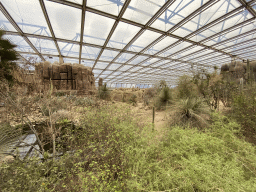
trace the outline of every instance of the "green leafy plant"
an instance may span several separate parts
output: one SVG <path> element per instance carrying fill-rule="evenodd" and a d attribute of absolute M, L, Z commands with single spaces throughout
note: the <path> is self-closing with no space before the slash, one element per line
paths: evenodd
<path fill-rule="evenodd" d="M 174 110 L 174 117 L 173 115 L 171 124 L 176 124 L 184 126 L 188 124 L 188 125 L 196 127 L 204 128 L 204 127 L 208 126 L 208 125 L 207 119 L 209 119 L 210 111 L 210 109 L 208 105 L 206 105 L 205 100 L 204 100 L 200 98 L 196 98 L 188 97 L 190 98 L 182 99 L 175 105 Z"/>
<path fill-rule="evenodd" d="M 156 105 L 157 109 L 160 109 L 168 104 L 169 101 L 169 105 L 172 98 L 171 93 L 171 91 L 169 87 L 163 87 L 159 94 L 159 95 L 156 99 L 155 107 Z"/>
<path fill-rule="evenodd" d="M 1 123 L 0 126 L 0 159 L 4 157 L 3 156 L 10 154 L 11 149 L 15 146 L 14 145 L 18 143 L 18 140 L 22 133 L 22 131 L 21 129 L 17 129 L 14 127 L 10 126 L 10 124 L 6 123 Z"/>
<path fill-rule="evenodd" d="M 199 96 L 198 89 L 195 83 L 194 83 L 192 78 L 186 75 L 182 76 L 181 76 L 178 81 L 178 84 L 177 89 L 176 87 L 178 93 L 177 96 L 178 99 L 182 99 L 192 97 L 197 97 Z"/>
<path fill-rule="evenodd" d="M 129 101 L 133 106 L 137 105 L 137 97 L 134 93 L 129 100 Z"/>
<path fill-rule="evenodd" d="M 0 59 L 1 57 L 0 66 L 0 81 L 7 80 L 7 83 L 8 81 L 9 85 L 13 85 L 14 82 L 13 71 L 17 66 L 15 62 L 13 61 L 18 60 L 18 59 L 16 51 L 13 49 L 17 46 L 9 42 L 9 40 L 5 39 L 3 39 L 4 33 L 5 35 L 4 31 L 0 30 Z"/>
<path fill-rule="evenodd" d="M 61 96 L 65 96 L 66 94 L 66 93 L 61 91 L 57 91 L 56 93 L 55 91 L 55 96 L 60 97 Z"/>
<path fill-rule="evenodd" d="M 95 101 L 92 99 L 88 97 L 84 97 L 82 98 L 77 98 L 74 103 L 76 106 L 91 106 L 95 105 Z"/>
<path fill-rule="evenodd" d="M 99 87 L 98 95 L 100 99 L 109 99 L 110 95 L 109 88 L 108 88 L 106 83 L 104 83 L 104 85 Z"/>
<path fill-rule="evenodd" d="M 228 113 L 229 117 L 234 118 L 242 127 L 242 131 L 247 138 L 250 142 L 255 143 L 256 131 L 256 91 L 254 87 L 241 93 L 234 96 L 231 106 L 231 111 Z"/>

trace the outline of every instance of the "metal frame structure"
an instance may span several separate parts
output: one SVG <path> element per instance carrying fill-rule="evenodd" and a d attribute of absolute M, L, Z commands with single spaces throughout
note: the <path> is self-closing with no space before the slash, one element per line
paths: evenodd
<path fill-rule="evenodd" d="M 255 53 L 256 37 L 256 0 L 191 0 L 178 11 L 177 10 L 183 1 L 180 2 L 176 8 L 172 7 L 178 0 L 165 0 L 165 4 L 159 5 L 153 0 L 137 0 L 157 5 L 159 8 L 153 16 L 141 9 L 131 6 L 132 0 L 104 0 L 107 2 L 121 7 L 117 15 L 111 14 L 107 11 L 102 11 L 87 4 L 93 0 L 81 0 L 81 4 L 73 2 L 76 0 L 34 0 L 39 2 L 43 15 L 50 33 L 48 36 L 29 33 L 25 33 L 20 26 L 27 26 L 34 27 L 36 31 L 41 30 L 45 30 L 45 26 L 26 23 L 20 23 L 14 20 L 7 7 L 9 1 L 5 4 L 0 1 L 0 9 L 6 20 L 0 20 L 0 26 L 8 22 L 14 27 L 16 31 L 10 30 L 5 27 L 7 36 L 21 36 L 28 46 L 18 45 L 18 51 L 22 59 L 26 62 L 26 55 L 37 55 L 41 61 L 49 60 L 49 57 L 59 58 L 60 62 L 68 60 L 76 61 L 81 64 L 89 61 L 97 80 L 101 77 L 110 85 L 126 84 L 126 86 L 133 85 L 149 86 L 160 80 L 165 79 L 169 85 L 174 85 L 180 75 L 191 74 L 191 66 L 203 67 L 210 69 L 214 66 L 220 67 L 223 63 L 230 62 L 231 58 L 235 57 L 240 60 L 248 59 L 252 60 L 256 59 Z M 81 26 L 80 31 L 72 40 L 60 38 L 56 34 L 52 25 L 45 1 L 63 5 L 81 11 Z M 102 38 L 104 42 L 102 45 L 85 42 L 85 37 L 95 39 L 99 39 L 99 37 L 85 35 L 86 30 L 85 25 L 87 23 L 86 16 L 87 13 L 93 13 L 114 20 L 114 24 L 108 34 L 106 39 Z M 116 31 L 120 22 L 139 28 L 138 32 L 134 35 L 128 43 L 119 42 L 112 40 L 113 35 Z M 226 13 L 221 16 L 202 25 L 200 22 L 203 14 L 207 13 L 210 9 L 218 4 L 222 5 L 228 3 Z M 42 41 L 48 40 L 54 43 L 57 54 L 43 52 L 37 49 L 35 45 L 30 41 L 30 38 L 36 38 Z M 127 19 L 124 16 L 128 9 L 150 17 L 150 19 L 144 24 Z M 133 44 L 147 32 L 152 32 L 159 35 L 144 47 Z M 200 1 L 202 5 L 184 17 L 178 13 L 186 9 L 196 1 Z M 158 20 L 172 25 L 169 30 L 164 30 L 153 27 L 153 24 Z M 237 16 L 243 16 L 245 19 L 225 28 L 225 22 Z M 168 37 L 176 40 L 160 50 L 153 48 L 158 44 L 165 41 Z M 176 15 L 183 17 L 176 23 L 172 24 L 171 18 Z M 230 11 L 229 7 L 235 2 L 241 4 Z M 115 52 L 114 56 L 108 55 L 103 57 L 104 51 Z M 182 28 L 188 33 L 183 35 L 176 32 Z M 189 23 L 197 26 L 195 30 L 187 28 Z M 111 47 L 111 43 L 119 44 L 121 48 L 115 48 Z M 80 51 L 76 52 L 73 51 L 73 46 L 78 46 Z M 211 29 L 217 26 L 221 26 L 221 30 L 217 31 Z M 87 52 L 83 52 L 83 49 L 92 49 L 91 53 Z M 60 43 L 66 43 L 64 47 L 60 48 Z M 194 40 L 198 35 L 202 40 Z M 180 49 L 178 48 L 183 44 L 188 44 Z M 230 35 L 239 30 L 237 35 Z M 72 46 L 69 50 L 65 50 L 68 46 Z M 128 53 L 132 57 L 125 58 Z M 96 48 L 98 53 L 93 53 Z M 208 31 L 210 35 L 204 35 Z M 29 48 L 30 52 L 26 51 Z M 245 30 L 247 26 L 249 29 Z M 76 40 L 80 37 L 79 41 Z"/>

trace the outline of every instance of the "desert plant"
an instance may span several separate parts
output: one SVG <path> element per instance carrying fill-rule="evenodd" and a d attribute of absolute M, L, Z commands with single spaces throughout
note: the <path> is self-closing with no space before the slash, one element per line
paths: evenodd
<path fill-rule="evenodd" d="M 202 128 L 209 125 L 208 124 L 207 120 L 209 117 L 210 113 L 210 109 L 208 105 L 206 105 L 205 100 L 200 98 L 193 97 L 189 97 L 185 99 L 182 99 L 175 105 L 174 110 L 174 116 L 172 116 L 171 125 L 176 124 L 184 126 L 187 125 Z"/>
<path fill-rule="evenodd" d="M 66 94 L 66 93 L 61 91 L 57 91 L 56 93 L 55 91 L 55 96 L 60 97 L 61 96 L 65 96 Z"/>
<path fill-rule="evenodd" d="M 85 98 L 77 98 L 74 103 L 76 106 L 91 106 L 95 105 L 95 101 L 92 99 L 88 97 L 83 97 Z"/>
<path fill-rule="evenodd" d="M 156 101 L 155 105 L 158 110 L 167 105 L 168 101 L 169 103 L 172 98 L 171 93 L 171 92 L 169 87 L 163 87 L 158 96 L 156 99 Z"/>
<path fill-rule="evenodd" d="M 14 83 L 14 79 L 12 71 L 17 67 L 16 63 L 13 61 L 18 60 L 18 59 L 16 51 L 13 49 L 17 46 L 9 42 L 9 40 L 3 39 L 4 31 L 0 30 L 0 59 L 1 57 L 0 64 L 0 81 L 7 80 L 8 84 L 11 85 Z"/>
<path fill-rule="evenodd" d="M 108 99 L 110 95 L 109 88 L 108 88 L 106 83 L 104 83 L 104 85 L 100 87 L 99 88 L 98 95 L 100 99 Z"/>
<path fill-rule="evenodd" d="M 193 81 L 192 77 L 186 76 L 188 75 L 184 75 L 179 78 L 177 88 L 176 88 L 178 93 L 177 96 L 180 100 L 181 97 L 182 99 L 192 97 L 198 97 L 199 93 L 198 94 L 198 89 L 196 85 Z"/>
<path fill-rule="evenodd" d="M 137 97 L 134 93 L 130 98 L 129 101 L 133 106 L 137 105 Z"/>
<path fill-rule="evenodd" d="M 231 106 L 231 110 L 229 113 L 229 117 L 234 118 L 242 127 L 242 132 L 246 135 L 250 142 L 252 142 L 256 144 L 255 140 L 256 132 L 256 89 L 254 88 L 248 90 L 234 96 Z"/>
<path fill-rule="evenodd" d="M 18 143 L 20 138 L 22 134 L 22 130 L 18 130 L 14 127 L 10 126 L 11 125 L 7 123 L 4 123 L 0 124 L 0 159 L 5 155 L 10 154 L 12 148 L 13 149 L 15 147 L 14 145 Z"/>

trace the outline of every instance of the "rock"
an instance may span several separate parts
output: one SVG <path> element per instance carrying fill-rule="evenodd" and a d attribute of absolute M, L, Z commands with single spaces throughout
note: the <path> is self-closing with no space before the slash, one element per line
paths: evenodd
<path fill-rule="evenodd" d="M 14 157 L 10 155 L 3 157 L 4 158 L 0 161 L 2 162 L 4 162 L 8 163 L 14 161 Z"/>

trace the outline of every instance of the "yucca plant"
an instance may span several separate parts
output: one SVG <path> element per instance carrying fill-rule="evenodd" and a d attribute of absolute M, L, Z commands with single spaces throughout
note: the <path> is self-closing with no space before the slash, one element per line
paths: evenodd
<path fill-rule="evenodd" d="M 176 124 L 184 126 L 185 125 L 189 125 L 193 127 L 203 128 L 208 126 L 207 118 L 208 120 L 210 113 L 210 109 L 209 107 L 202 98 L 190 97 L 189 98 L 183 99 L 182 99 L 175 105 L 174 110 L 174 116 L 173 116 L 171 124 Z"/>
<path fill-rule="evenodd" d="M 167 87 L 163 87 L 156 101 L 156 105 L 155 103 L 157 109 L 161 109 L 161 107 L 166 106 L 168 102 L 172 99 L 171 94 L 170 88 L 166 86 Z"/>
<path fill-rule="evenodd" d="M 137 104 L 137 97 L 134 93 L 129 100 L 130 103 L 134 106 L 138 105 Z"/>

